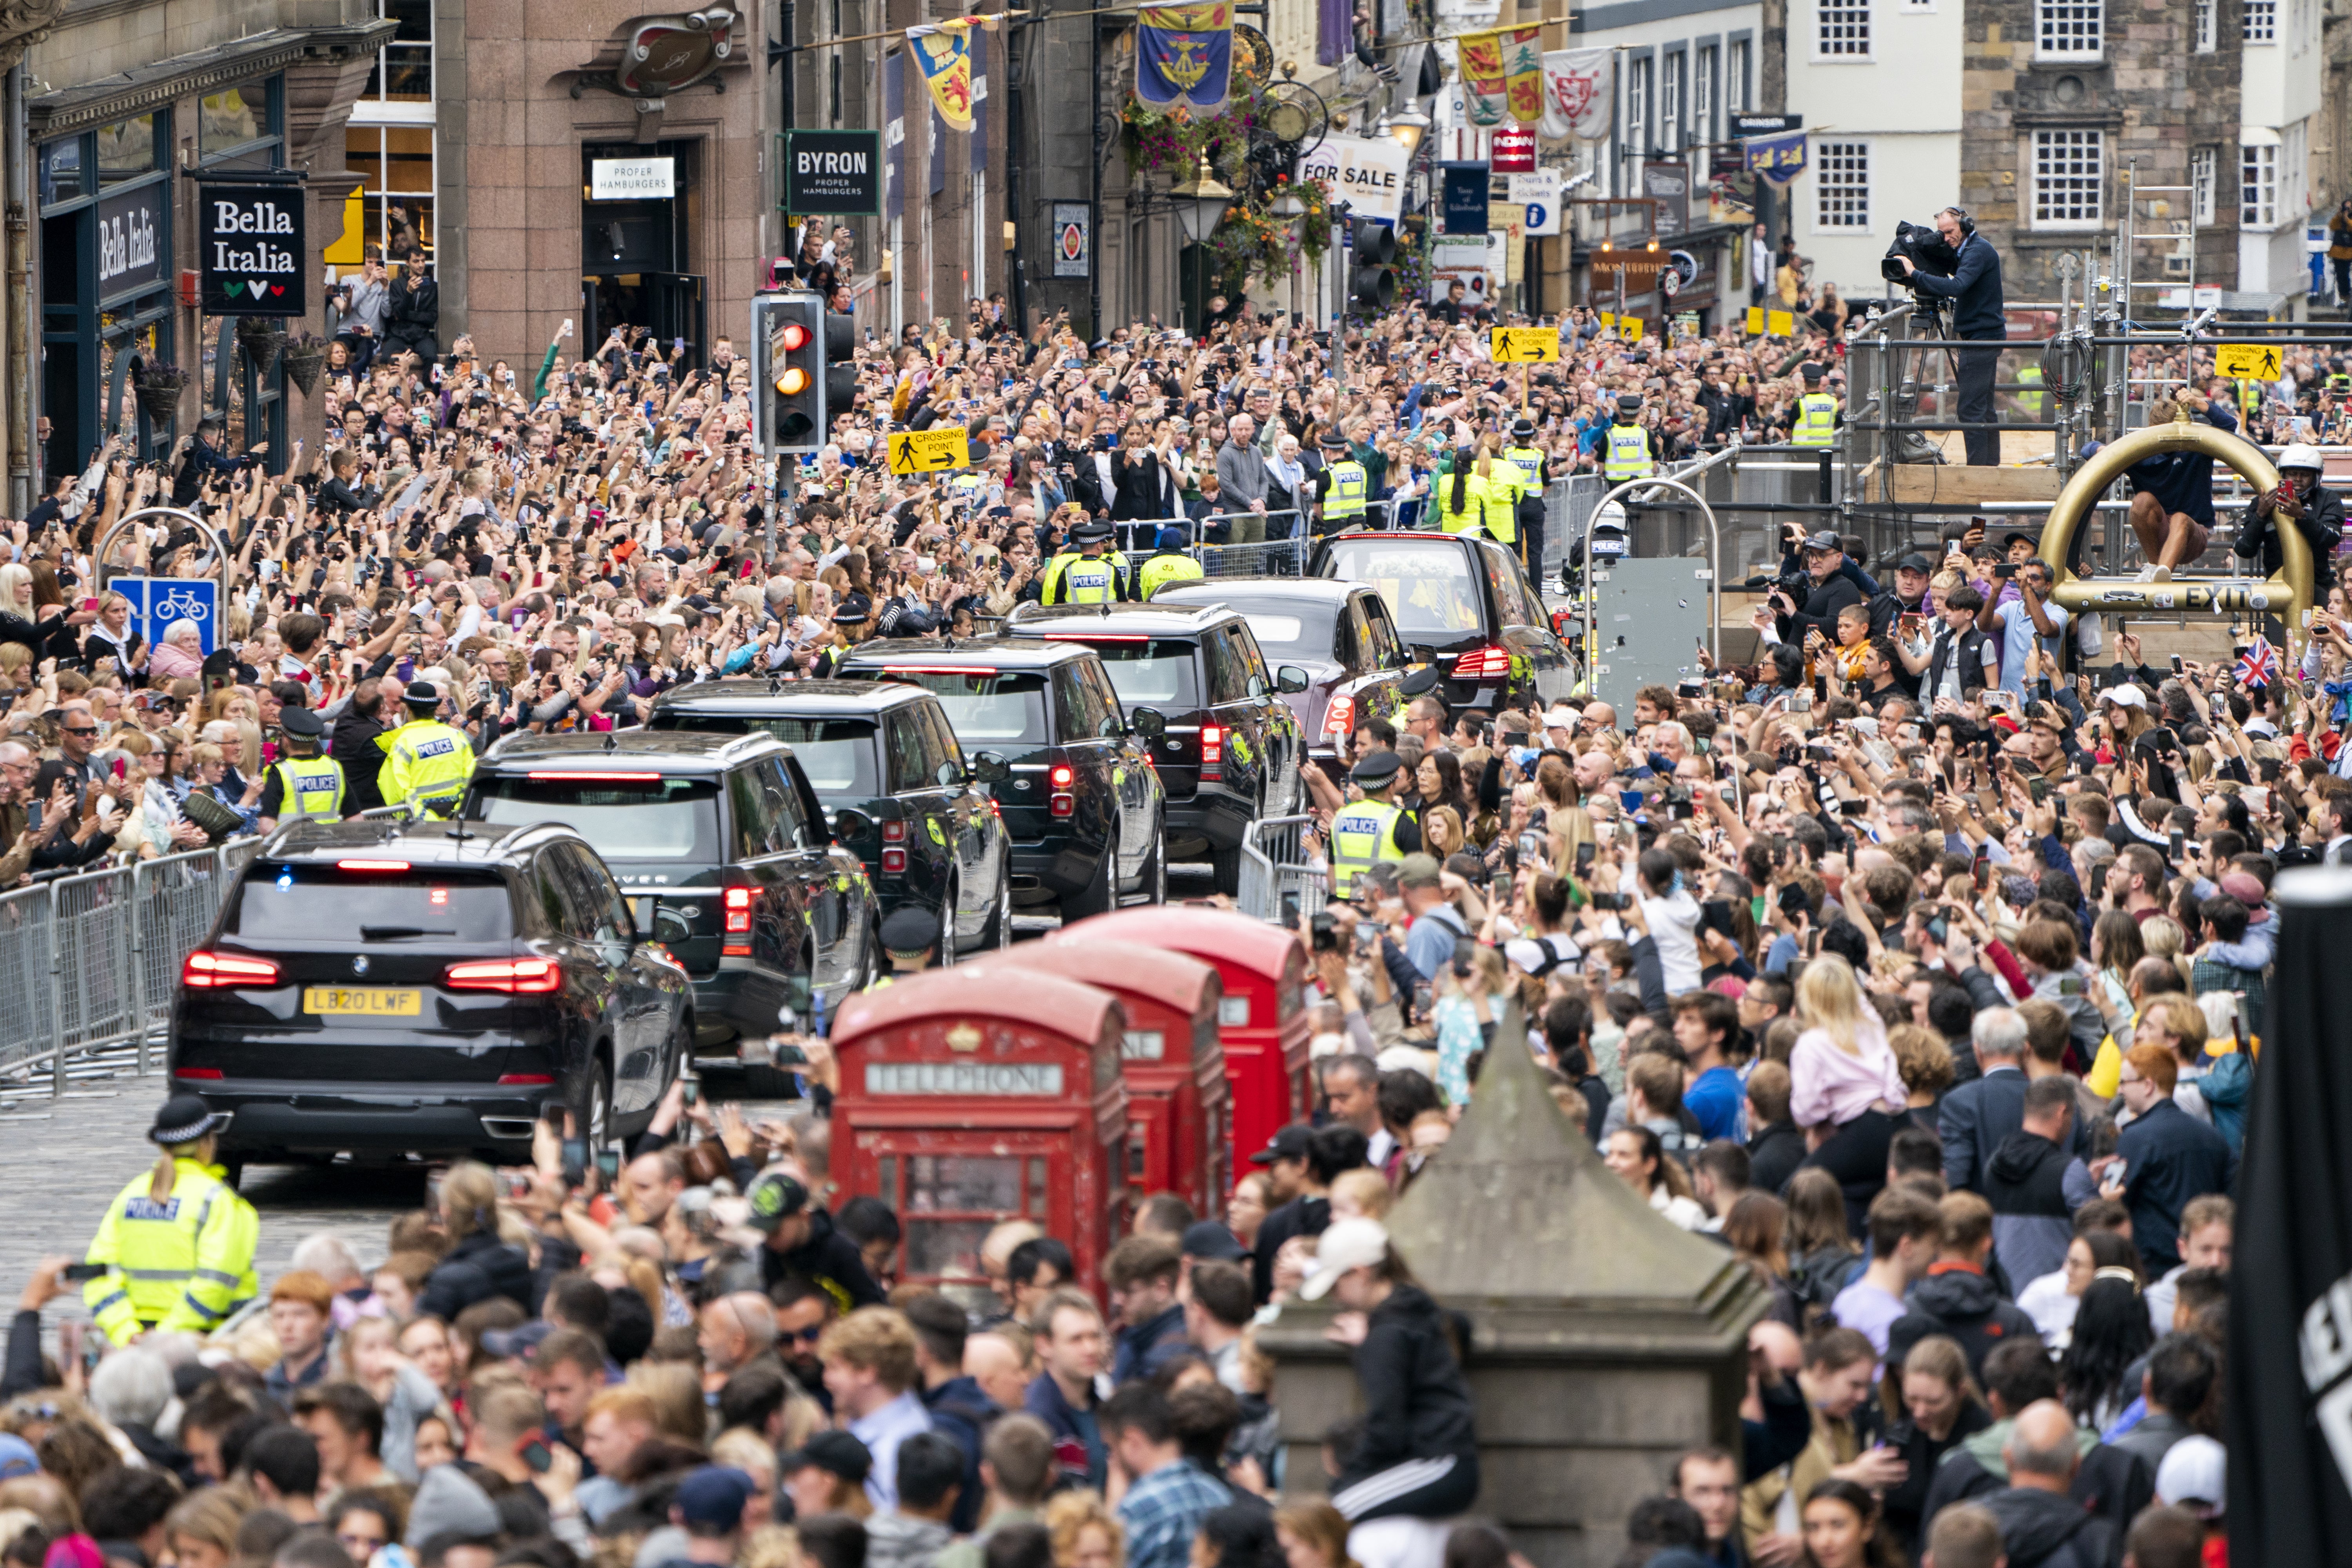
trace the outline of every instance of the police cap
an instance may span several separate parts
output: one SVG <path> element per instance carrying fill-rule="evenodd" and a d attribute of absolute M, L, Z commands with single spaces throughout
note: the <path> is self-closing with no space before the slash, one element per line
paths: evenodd
<path fill-rule="evenodd" d="M 429 682 L 419 682 L 406 685 L 402 700 L 410 708 L 427 712 L 437 710 L 443 699 L 439 688 Z"/>
<path fill-rule="evenodd" d="M 1807 363 L 1801 367 L 1801 375 L 1809 385 L 1821 382 L 1825 373 L 1823 367 L 1818 363 Z"/>
<path fill-rule="evenodd" d="M 1090 520 L 1072 527 L 1070 533 L 1071 540 L 1081 545 L 1107 542 L 1114 536 L 1114 530 L 1108 522 L 1099 520 Z"/>
<path fill-rule="evenodd" d="M 318 714 L 307 709 L 296 707 L 287 707 L 280 711 L 280 727 L 290 739 L 316 740 L 325 733 L 325 724 Z"/>
<path fill-rule="evenodd" d="M 873 610 L 870 599 L 863 594 L 852 593 L 845 597 L 836 606 L 832 617 L 833 625 L 854 626 L 861 625 L 872 617 Z"/>
<path fill-rule="evenodd" d="M 1319 444 L 1323 449 L 1330 451 L 1343 451 L 1349 449 L 1349 444 L 1346 437 L 1339 431 L 1335 429 L 1323 432 L 1319 439 Z"/>
<path fill-rule="evenodd" d="M 1638 395 L 1627 394 L 1618 395 L 1616 402 L 1616 407 L 1620 416 L 1630 416 L 1638 412 L 1642 405 L 1642 400 Z"/>
<path fill-rule="evenodd" d="M 1353 767 L 1349 776 L 1353 782 L 1368 789 L 1384 788 L 1396 778 L 1404 767 L 1402 758 L 1393 751 L 1381 750 L 1368 754 Z"/>
<path fill-rule="evenodd" d="M 1522 416 L 1513 422 L 1509 431 L 1516 438 L 1524 439 L 1531 437 L 1535 433 L 1536 426 L 1531 419 Z"/>
<path fill-rule="evenodd" d="M 934 913 L 919 907 L 910 905 L 899 908 L 884 919 L 880 930 L 881 943 L 893 956 L 916 957 L 937 946 L 940 939 L 940 922 Z"/>

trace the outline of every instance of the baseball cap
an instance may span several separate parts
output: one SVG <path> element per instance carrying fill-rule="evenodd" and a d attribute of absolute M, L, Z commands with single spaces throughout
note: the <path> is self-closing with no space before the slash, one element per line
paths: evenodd
<path fill-rule="evenodd" d="M 1843 538 L 1833 531 L 1822 530 L 1806 537 L 1802 542 L 1802 549 L 1807 552 L 1843 551 Z"/>
<path fill-rule="evenodd" d="M 689 1472 L 680 1482 L 674 1496 L 674 1503 L 684 1524 L 732 1529 L 740 1525 L 743 1510 L 753 1491 L 753 1483 L 744 1471 L 730 1467 L 705 1466 Z"/>
<path fill-rule="evenodd" d="M 2147 710 L 2148 706 L 2147 696 L 2136 683 L 2125 682 L 2106 689 L 2101 696 L 2101 700 L 2122 707 Z"/>
<path fill-rule="evenodd" d="M 815 1468 L 855 1484 L 862 1484 L 872 1469 L 872 1455 L 863 1441 L 845 1430 L 826 1430 L 812 1433 L 803 1447 L 785 1455 L 780 1462 L 778 1473 L 785 1477 L 805 1468 Z"/>
<path fill-rule="evenodd" d="M 1228 1226 L 1213 1220 L 1202 1220 L 1187 1227 L 1181 1237 L 1180 1250 L 1184 1257 L 1213 1260 L 1235 1261 L 1247 1255 Z"/>
<path fill-rule="evenodd" d="M 1438 886 L 1441 881 L 1441 866 L 1433 856 L 1417 853 L 1403 858 L 1400 863 L 1399 885 L 1407 888 Z"/>
<path fill-rule="evenodd" d="M 1318 1300 L 1328 1292 L 1339 1276 L 1353 1268 L 1376 1266 L 1387 1258 L 1390 1237 L 1381 1223 L 1369 1218 L 1348 1218 L 1331 1223 L 1318 1239 L 1314 1269 L 1300 1286 L 1300 1296 L 1307 1300 Z"/>
<path fill-rule="evenodd" d="M 1306 1124 L 1294 1124 L 1278 1129 L 1264 1148 L 1249 1156 L 1250 1163 L 1259 1166 L 1268 1165 L 1279 1160 L 1304 1160 L 1307 1157 L 1311 1131 Z"/>
<path fill-rule="evenodd" d="M 2155 1488 L 2158 1500 L 2167 1505 L 2184 1507 L 2203 1519 L 2221 1518 L 2226 1507 L 2226 1452 L 2222 1445 L 2211 1437 L 2194 1436 L 2182 1439 L 2167 1451 L 2156 1472 Z"/>
<path fill-rule="evenodd" d="M 1928 574 L 1934 570 L 1933 563 L 1924 553 L 1914 552 L 1904 555 L 1896 563 L 1896 570 Z"/>
<path fill-rule="evenodd" d="M 0 1480 L 12 1479 L 38 1473 L 39 1467 L 36 1451 L 25 1439 L 13 1434 L 0 1434 Z"/>
<path fill-rule="evenodd" d="M 1581 718 L 1579 711 L 1564 703 L 1559 703 L 1550 708 L 1543 716 L 1543 726 L 1547 729 L 1573 729 Z"/>
<path fill-rule="evenodd" d="M 2221 891 L 2252 910 L 2262 906 L 2267 900 L 2267 889 L 2257 876 L 2244 871 L 2232 871 L 2218 879 Z"/>
<path fill-rule="evenodd" d="M 749 1223 L 759 1230 L 772 1232 L 806 1207 L 810 1197 L 807 1189 L 798 1179 L 782 1170 L 770 1170 L 755 1177 L 744 1194 L 749 1209 Z"/>

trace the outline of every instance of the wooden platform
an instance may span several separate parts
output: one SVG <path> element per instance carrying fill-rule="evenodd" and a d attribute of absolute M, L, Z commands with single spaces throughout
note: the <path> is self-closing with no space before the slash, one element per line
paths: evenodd
<path fill-rule="evenodd" d="M 2060 476 L 2053 468 L 1971 467 L 1953 465 L 1872 463 L 1862 471 L 1859 492 L 1852 500 L 1862 504 L 1878 504 L 1889 500 L 1896 505 L 1958 510 L 1988 502 L 2054 502 L 2061 489 Z"/>

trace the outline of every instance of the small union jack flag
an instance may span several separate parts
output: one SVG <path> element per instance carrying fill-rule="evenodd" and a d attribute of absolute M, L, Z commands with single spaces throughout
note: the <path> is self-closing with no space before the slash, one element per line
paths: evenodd
<path fill-rule="evenodd" d="M 2263 636 L 2257 635 L 2252 644 L 2237 661 L 2234 673 L 2238 684 L 2242 687 L 2266 687 L 2276 680 L 2278 673 L 2278 663 L 2275 650 Z"/>

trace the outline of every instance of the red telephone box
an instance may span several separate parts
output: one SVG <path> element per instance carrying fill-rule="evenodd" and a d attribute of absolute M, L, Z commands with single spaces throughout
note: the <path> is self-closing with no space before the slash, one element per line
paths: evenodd
<path fill-rule="evenodd" d="M 918 1281 L 982 1282 L 979 1250 L 990 1228 L 1007 1219 L 1031 1219 L 1069 1245 L 1082 1282 L 1092 1289 L 1101 1258 L 1120 1235 L 1125 1199 L 1119 1151 L 1128 1132 L 1128 1095 L 1118 1059 L 1128 1023 L 1119 1001 L 1108 992 L 1042 973 L 982 962 L 925 973 L 852 998 L 841 1009 L 833 1036 L 842 1082 L 833 1118 L 832 1168 L 843 1196 L 876 1194 L 898 1215 L 903 1229 L 899 1277 Z"/>
<path fill-rule="evenodd" d="M 1312 1104 L 1308 1071 L 1310 1021 L 1303 1001 L 1307 955 L 1296 932 L 1236 913 L 1176 905 L 1123 910 L 1085 919 L 1046 939 L 1055 944 L 1108 939 L 1183 952 L 1217 967 L 1224 984 L 1218 1017 L 1233 1103 L 1233 1150 L 1244 1156 L 1264 1147 L 1282 1126 L 1307 1120 Z"/>
<path fill-rule="evenodd" d="M 1231 1098 L 1217 1022 L 1223 987 L 1215 967 L 1176 952 L 1126 942 L 1092 941 L 1055 945 L 1024 942 L 991 961 L 1034 969 L 1094 985 L 1118 996 L 1129 1020 L 1121 1054 L 1129 1100 L 1126 1183 L 1134 1193 L 1174 1192 L 1204 1218 L 1222 1216 L 1230 1183 Z"/>

